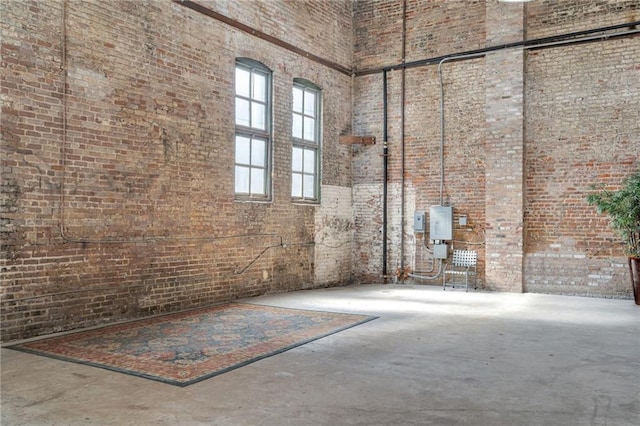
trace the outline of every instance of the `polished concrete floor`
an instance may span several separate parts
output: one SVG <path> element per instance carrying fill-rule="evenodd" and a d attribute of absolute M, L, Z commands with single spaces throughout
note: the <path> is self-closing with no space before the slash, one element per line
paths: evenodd
<path fill-rule="evenodd" d="M 528 294 L 468 292 L 415 285 L 363 285 L 258 297 L 251 302 L 276 306 L 378 315 L 375 320 L 184 388 L 101 369 L 32 355 L 3 348 L 1 360 L 1 425 L 470 425 L 574 425 L 640 425 L 640 308 L 628 301 Z"/>

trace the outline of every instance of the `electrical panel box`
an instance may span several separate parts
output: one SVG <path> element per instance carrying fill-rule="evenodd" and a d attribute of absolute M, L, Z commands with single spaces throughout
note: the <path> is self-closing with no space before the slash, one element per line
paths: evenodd
<path fill-rule="evenodd" d="M 435 259 L 447 259 L 448 255 L 448 248 L 447 244 L 435 244 L 433 247 L 433 255 Z"/>
<path fill-rule="evenodd" d="M 414 214 L 414 232 L 419 233 L 424 233 L 426 229 L 425 211 L 416 211 Z"/>
<path fill-rule="evenodd" d="M 430 206 L 430 231 L 429 238 L 432 240 L 453 240 L 453 207 L 449 206 Z"/>

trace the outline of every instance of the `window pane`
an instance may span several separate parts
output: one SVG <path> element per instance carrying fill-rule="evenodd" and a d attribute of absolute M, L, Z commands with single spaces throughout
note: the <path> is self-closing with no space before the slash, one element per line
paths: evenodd
<path fill-rule="evenodd" d="M 292 196 L 295 197 L 302 197 L 302 175 L 297 173 L 293 173 L 292 178 Z"/>
<path fill-rule="evenodd" d="M 293 90 L 293 111 L 301 113 L 303 112 L 303 92 L 300 88 L 294 87 Z"/>
<path fill-rule="evenodd" d="M 304 197 L 307 198 L 314 198 L 315 196 L 315 188 L 314 184 L 315 180 L 313 175 L 304 175 Z"/>
<path fill-rule="evenodd" d="M 264 194 L 265 192 L 264 181 L 264 177 L 265 169 L 253 168 L 251 170 L 251 194 Z"/>
<path fill-rule="evenodd" d="M 249 193 L 249 174 L 250 170 L 248 167 L 236 166 L 235 169 L 235 193 Z"/>
<path fill-rule="evenodd" d="M 304 150 L 304 172 L 307 173 L 315 173 L 315 151 L 311 150 Z"/>
<path fill-rule="evenodd" d="M 266 120 L 265 111 L 266 113 L 265 105 L 260 103 L 255 102 L 251 102 L 251 127 L 257 129 L 266 130 Z"/>
<path fill-rule="evenodd" d="M 310 141 L 315 141 L 315 120 L 312 118 L 308 117 L 304 117 L 304 139 Z"/>
<path fill-rule="evenodd" d="M 244 69 L 240 68 L 236 68 L 235 76 L 236 82 L 235 80 L 236 94 L 241 96 L 250 97 L 250 72 Z"/>
<path fill-rule="evenodd" d="M 261 101 L 266 101 L 266 76 L 261 74 L 255 73 L 253 75 L 253 91 L 252 98 Z"/>
<path fill-rule="evenodd" d="M 254 139 L 251 148 L 251 165 L 264 167 L 266 165 L 265 161 L 266 155 L 266 142 L 261 139 Z"/>
<path fill-rule="evenodd" d="M 235 113 L 236 117 L 235 118 L 235 122 L 237 125 L 250 126 L 250 120 L 249 101 L 240 98 L 236 98 Z"/>
<path fill-rule="evenodd" d="M 292 165 L 292 170 L 296 172 L 301 172 L 304 170 L 302 169 L 303 163 L 303 150 L 299 148 L 293 148 Z"/>
<path fill-rule="evenodd" d="M 293 116 L 293 120 L 292 133 L 293 137 L 302 139 L 302 116 L 294 113 Z"/>
<path fill-rule="evenodd" d="M 316 103 L 316 97 L 315 93 L 308 91 L 306 91 L 304 95 L 304 112 L 306 115 L 310 115 L 315 117 Z"/>
<path fill-rule="evenodd" d="M 241 136 L 236 136 L 235 157 L 235 163 L 248 165 L 251 164 L 250 159 L 250 150 L 251 144 L 249 138 Z"/>

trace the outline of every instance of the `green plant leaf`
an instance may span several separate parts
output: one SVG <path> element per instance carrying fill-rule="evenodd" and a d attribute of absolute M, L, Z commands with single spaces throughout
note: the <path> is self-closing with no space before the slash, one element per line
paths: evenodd
<path fill-rule="evenodd" d="M 589 194 L 585 200 L 590 204 L 596 206 L 597 212 L 607 214 L 610 218 L 610 224 L 612 229 L 617 232 L 625 243 L 626 247 L 626 252 L 629 256 L 640 257 L 640 170 L 624 179 L 621 188 L 615 191 L 603 190 Z"/>

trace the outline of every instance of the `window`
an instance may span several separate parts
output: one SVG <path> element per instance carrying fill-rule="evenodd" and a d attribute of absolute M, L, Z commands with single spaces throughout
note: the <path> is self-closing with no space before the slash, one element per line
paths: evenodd
<path fill-rule="evenodd" d="M 320 162 L 320 136 L 321 132 L 320 113 L 320 89 L 308 82 L 296 80 L 293 87 L 292 126 L 293 149 L 292 156 L 292 197 L 299 200 L 312 201 L 319 201 L 319 188 L 320 180 L 319 176 Z"/>
<path fill-rule="evenodd" d="M 235 193 L 238 198 L 268 199 L 270 194 L 270 170 L 271 134 L 270 111 L 271 107 L 270 88 L 270 71 L 261 64 L 248 60 L 237 60 L 235 71 Z"/>

